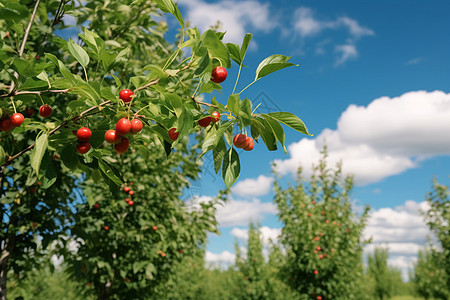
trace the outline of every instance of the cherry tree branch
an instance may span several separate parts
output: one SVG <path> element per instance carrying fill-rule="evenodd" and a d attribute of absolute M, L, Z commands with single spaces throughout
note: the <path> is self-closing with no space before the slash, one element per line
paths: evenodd
<path fill-rule="evenodd" d="M 12 96 L 28 94 L 33 94 L 40 95 L 43 93 L 66 93 L 70 90 L 68 89 L 64 89 L 60 90 L 53 90 L 35 91 L 19 91 L 15 90 L 7 94 L 4 94 L 0 95 L 0 98 L 10 97 Z"/>
<path fill-rule="evenodd" d="M 94 106 L 84 111 L 79 115 L 67 120 L 63 121 L 63 122 L 48 133 L 48 136 L 50 136 L 60 129 L 62 127 L 73 121 L 77 121 L 84 117 L 87 114 L 98 108 L 99 110 L 101 106 L 111 103 L 111 102 L 112 101 L 108 100 L 101 103 L 97 106 Z M 3 165 L 2 168 L 8 165 L 16 158 L 29 151 L 34 148 L 35 144 L 35 142 L 24 149 L 14 155 L 9 157 Z"/>
<path fill-rule="evenodd" d="M 219 107 L 215 105 L 208 103 L 200 101 L 195 99 L 195 97 L 191 96 L 189 96 L 194 102 L 198 104 L 203 105 L 210 107 L 213 107 L 218 109 Z"/>
<path fill-rule="evenodd" d="M 33 21 L 37 11 L 38 7 L 40 3 L 40 0 L 37 0 L 34 8 L 29 22 L 25 31 L 24 37 L 20 48 L 19 51 L 18 55 L 20 58 L 23 54 L 24 50 Z M 14 80 L 12 80 L 11 83 L 10 89 L 10 93 L 14 90 L 14 86 L 15 86 Z M 17 79 L 19 75 L 17 74 L 19 73 L 15 72 L 14 75 L 16 78 Z"/>

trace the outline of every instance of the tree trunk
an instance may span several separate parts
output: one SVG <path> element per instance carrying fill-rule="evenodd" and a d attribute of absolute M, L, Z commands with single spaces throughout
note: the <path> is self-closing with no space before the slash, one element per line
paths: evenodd
<path fill-rule="evenodd" d="M 0 260 L 0 300 L 6 300 L 7 288 L 7 282 L 8 264 L 10 256 L 14 248 L 15 236 L 10 235 L 9 237 L 2 241 L 2 250 Z"/>

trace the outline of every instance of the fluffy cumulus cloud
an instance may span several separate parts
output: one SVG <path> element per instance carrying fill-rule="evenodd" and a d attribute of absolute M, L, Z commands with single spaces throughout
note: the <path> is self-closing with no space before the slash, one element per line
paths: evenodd
<path fill-rule="evenodd" d="M 241 180 L 232 188 L 232 192 L 237 195 L 245 197 L 259 196 L 266 195 L 270 191 L 274 179 L 271 177 L 267 177 L 261 174 L 258 178 L 254 179 L 248 178 L 250 179 Z"/>
<path fill-rule="evenodd" d="M 421 160 L 438 155 L 450 155 L 450 140 L 448 130 L 450 126 L 450 95 L 440 91 L 429 92 L 421 91 L 415 91 L 406 93 L 396 98 L 383 97 L 376 99 L 366 106 L 351 105 L 343 112 L 338 121 L 336 130 L 325 129 L 314 139 L 304 138 L 288 147 L 290 158 L 283 160 L 277 160 L 275 169 L 282 174 L 290 173 L 296 174 L 298 167 L 302 166 L 307 177 L 312 171 L 311 161 L 317 161 L 321 156 L 320 152 L 326 143 L 329 154 L 328 161 L 331 166 L 342 160 L 344 174 L 354 174 L 356 184 L 361 185 L 369 184 L 418 166 Z"/>
<path fill-rule="evenodd" d="M 242 39 L 246 33 L 250 31 L 254 32 L 257 31 L 268 32 L 277 26 L 277 22 L 273 16 L 273 12 L 270 8 L 268 3 L 265 4 L 258 1 L 251 0 L 239 1 L 228 0 L 212 3 L 202 0 L 183 0 L 178 3 L 181 7 L 186 9 L 186 19 L 190 21 L 201 30 L 205 30 L 214 25 L 219 21 L 222 25 L 222 29 L 226 31 L 225 40 L 237 43 L 241 43 Z"/>
<path fill-rule="evenodd" d="M 268 246 L 271 242 L 269 241 L 276 242 L 281 233 L 281 228 L 271 228 L 267 226 L 263 226 L 259 228 L 260 235 L 262 239 L 264 245 Z M 248 229 L 244 229 L 238 228 L 236 227 L 231 230 L 230 234 L 235 237 L 242 240 L 248 240 Z"/>
<path fill-rule="evenodd" d="M 220 226 L 228 227 L 231 226 L 243 226 L 248 225 L 251 221 L 255 222 L 260 221 L 268 214 L 276 214 L 276 206 L 272 203 L 261 202 L 259 199 L 254 199 L 251 201 L 239 201 L 231 199 L 222 205 L 218 206 L 217 213 L 216 215 Z"/>
<path fill-rule="evenodd" d="M 230 197 L 226 202 L 221 202 L 216 204 L 216 217 L 220 227 L 243 226 L 247 226 L 251 222 L 258 222 L 263 220 L 266 215 L 276 214 L 277 210 L 275 205 L 270 202 L 262 202 L 258 199 L 252 199 L 251 201 L 237 200 Z M 185 203 L 187 210 L 197 210 L 201 209 L 200 203 L 208 203 L 213 201 L 213 198 L 209 196 L 195 196 Z"/>
<path fill-rule="evenodd" d="M 315 16 L 314 12 L 311 8 L 305 7 L 300 7 L 294 11 L 293 22 L 293 29 L 302 39 L 315 37 L 320 35 L 325 31 L 332 31 L 343 30 L 347 31 L 347 36 L 344 44 L 338 44 L 334 46 L 334 50 L 337 54 L 335 66 L 340 65 L 350 59 L 354 59 L 358 57 L 358 52 L 356 46 L 356 41 L 362 37 L 367 36 L 371 36 L 375 34 L 373 30 L 359 24 L 359 22 L 348 17 L 340 17 L 333 20 L 321 20 Z M 319 45 L 315 52 L 318 54 L 324 54 L 326 51 L 324 45 Z"/>
<path fill-rule="evenodd" d="M 217 266 L 229 265 L 234 263 L 235 261 L 235 254 L 228 251 L 224 251 L 218 254 L 210 252 L 211 251 L 206 251 L 205 258 L 206 263 L 210 265 Z"/>
<path fill-rule="evenodd" d="M 431 234 L 419 211 L 427 211 L 429 208 L 427 202 L 419 202 L 408 200 L 401 206 L 393 208 L 381 208 L 370 213 L 368 223 L 364 233 L 364 238 L 372 238 L 372 242 L 364 248 L 366 254 L 372 253 L 376 247 L 389 248 L 389 264 L 402 270 L 403 276 L 407 280 L 408 269 L 412 268 L 413 264 L 417 259 L 418 251 L 422 249 Z"/>

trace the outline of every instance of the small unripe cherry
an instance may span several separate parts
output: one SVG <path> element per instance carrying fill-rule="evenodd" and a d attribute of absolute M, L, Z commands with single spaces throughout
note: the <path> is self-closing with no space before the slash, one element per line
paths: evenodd
<path fill-rule="evenodd" d="M 12 123 L 11 122 L 10 118 L 6 118 L 0 121 L 0 127 L 1 131 L 8 131 L 12 129 L 14 127 Z"/>
<path fill-rule="evenodd" d="M 48 105 L 44 104 L 46 105 L 42 105 L 39 110 L 39 114 L 43 117 L 45 118 L 50 116 L 52 113 L 52 108 Z"/>
<path fill-rule="evenodd" d="M 238 148 L 245 148 L 243 147 L 247 146 L 247 136 L 243 134 L 238 134 L 234 137 L 233 142 L 233 144 Z"/>
<path fill-rule="evenodd" d="M 131 128 L 131 123 L 128 119 L 124 118 L 121 118 L 116 124 L 115 129 L 116 133 L 121 136 L 127 135 L 130 132 Z"/>
<path fill-rule="evenodd" d="M 131 132 L 136 133 L 140 132 L 143 128 L 143 122 L 138 119 L 132 119 L 131 122 Z"/>
<path fill-rule="evenodd" d="M 254 146 L 254 139 L 250 137 L 247 137 L 247 143 L 246 147 L 242 148 L 246 151 L 250 151 L 253 150 Z"/>
<path fill-rule="evenodd" d="M 124 89 L 119 92 L 119 98 L 125 102 L 126 103 L 130 102 L 132 100 L 132 96 L 134 95 L 133 91 L 132 91 L 128 89 Z"/>
<path fill-rule="evenodd" d="M 79 141 L 84 142 L 88 142 L 90 138 L 92 135 L 92 133 L 90 129 L 86 127 L 81 127 L 81 128 L 77 130 L 77 137 Z"/>
<path fill-rule="evenodd" d="M 77 144 L 76 148 L 78 153 L 83 154 L 87 153 L 91 148 L 91 147 L 90 143 L 86 142 L 82 142 L 82 143 Z"/>
<path fill-rule="evenodd" d="M 211 114 L 213 115 L 212 120 L 212 122 L 216 122 L 220 121 L 221 116 L 220 113 L 219 113 L 216 111 L 215 111 Z"/>
<path fill-rule="evenodd" d="M 211 124 L 212 118 L 210 117 L 207 117 L 203 118 L 199 120 L 198 121 L 199 126 L 201 127 L 205 127 L 209 126 L 210 122 Z"/>
<path fill-rule="evenodd" d="M 114 145 L 115 150 L 117 154 L 121 154 L 126 152 L 128 150 L 129 146 L 129 139 L 125 137 L 123 137 L 120 142 Z"/>
<path fill-rule="evenodd" d="M 220 66 L 213 68 L 211 75 L 211 81 L 215 83 L 221 83 L 225 80 L 227 76 L 227 72 L 226 69 Z"/>
<path fill-rule="evenodd" d="M 111 129 L 106 132 L 104 138 L 105 136 L 105 141 L 111 144 L 115 144 L 119 142 L 121 140 L 121 136 L 117 134 L 115 130 L 114 130 Z"/>
<path fill-rule="evenodd" d="M 180 133 L 175 131 L 178 129 L 174 128 L 171 128 L 168 132 L 169 138 L 174 141 L 178 138 L 179 134 Z"/>
<path fill-rule="evenodd" d="M 27 108 L 25 114 L 26 112 L 27 117 L 31 117 L 34 113 L 34 110 L 30 108 Z"/>
<path fill-rule="evenodd" d="M 24 120 L 24 116 L 20 113 L 14 113 L 10 118 L 11 123 L 14 127 L 18 127 L 22 124 Z"/>

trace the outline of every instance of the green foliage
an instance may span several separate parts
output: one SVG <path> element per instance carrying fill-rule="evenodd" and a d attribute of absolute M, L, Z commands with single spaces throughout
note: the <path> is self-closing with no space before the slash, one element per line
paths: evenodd
<path fill-rule="evenodd" d="M 275 185 L 275 201 L 279 211 L 278 215 L 283 227 L 280 241 L 286 252 L 286 259 L 281 272 L 284 281 L 297 291 L 305 299 L 312 299 L 320 296 L 324 299 L 361 299 L 365 292 L 361 289 L 362 281 L 362 250 L 364 243 L 361 239 L 362 231 L 365 225 L 368 209 L 360 216 L 352 212 L 349 194 L 353 186 L 352 177 L 342 178 L 340 165 L 334 172 L 326 167 L 326 152 L 308 182 L 303 180 L 299 171 L 297 182 L 297 186 L 283 189 L 276 180 Z"/>
<path fill-rule="evenodd" d="M 401 275 L 400 271 L 388 266 L 388 249 L 376 247 L 373 254 L 368 254 L 368 266 L 367 271 L 368 275 L 368 279 L 373 282 L 372 288 L 371 292 L 375 298 L 380 300 L 387 299 L 394 295 L 396 288 L 402 282 Z"/>
<path fill-rule="evenodd" d="M 448 299 L 450 296 L 449 286 L 447 284 L 448 281 L 447 276 L 448 271 L 442 263 L 442 257 L 433 252 L 428 249 L 419 252 L 419 257 L 417 262 L 414 267 L 413 281 L 415 282 L 417 293 L 426 299 L 434 298 L 435 299 Z"/>

